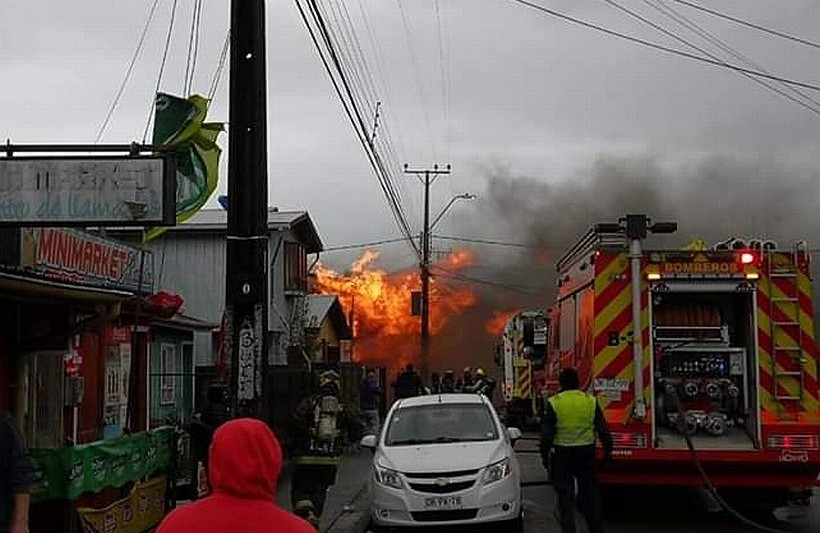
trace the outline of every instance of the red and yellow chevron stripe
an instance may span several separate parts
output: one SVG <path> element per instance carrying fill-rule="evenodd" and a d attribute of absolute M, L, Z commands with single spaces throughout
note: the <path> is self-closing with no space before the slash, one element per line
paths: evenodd
<path fill-rule="evenodd" d="M 791 422 L 820 423 L 820 402 L 818 396 L 817 366 L 810 279 L 807 264 L 793 265 L 792 254 L 773 253 L 764 257 L 764 261 L 771 262 L 771 268 L 764 263 L 757 298 L 758 315 L 759 371 L 762 417 L 764 423 Z M 774 270 L 782 275 L 767 275 Z M 798 372 L 802 375 L 789 375 L 788 372 Z M 782 273 L 792 271 L 795 276 Z"/>
<path fill-rule="evenodd" d="M 525 366 L 518 366 L 515 370 L 516 374 L 515 389 L 514 396 L 519 398 L 526 399 L 532 398 L 532 378 L 529 364 Z"/>
<path fill-rule="evenodd" d="M 592 369 L 595 378 L 613 378 L 626 380 L 631 384 L 634 377 L 632 345 L 629 341 L 632 334 L 632 302 L 629 261 L 626 254 L 612 254 L 602 253 L 597 256 L 595 265 L 596 273 L 594 284 L 595 301 L 594 342 Z M 645 401 L 648 407 L 651 403 L 650 356 L 649 299 L 645 279 L 642 279 L 642 324 L 643 370 L 645 387 Z M 607 418 L 612 422 L 624 422 L 634 401 L 634 392 L 630 389 L 614 396 L 600 395 L 599 400 L 602 407 L 607 410 Z M 610 335 L 617 332 L 620 340 L 617 346 L 610 346 Z"/>

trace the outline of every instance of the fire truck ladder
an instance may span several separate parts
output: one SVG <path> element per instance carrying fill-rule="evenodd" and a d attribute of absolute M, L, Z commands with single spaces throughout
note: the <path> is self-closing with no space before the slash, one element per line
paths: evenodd
<path fill-rule="evenodd" d="M 784 257 L 785 253 L 772 250 L 768 253 L 767 276 L 769 287 L 769 297 L 770 337 L 772 344 L 772 375 L 774 383 L 774 396 L 776 400 L 797 401 L 803 400 L 804 382 L 802 348 L 801 308 L 799 302 L 799 249 L 795 247 L 788 262 L 783 261 L 776 265 L 775 256 Z M 788 290 L 785 290 L 786 283 L 781 285 L 784 289 L 784 295 L 776 296 L 775 279 L 788 279 Z M 796 394 L 791 394 L 785 385 L 787 383 L 795 383 L 799 386 Z M 775 320 L 777 307 L 788 319 L 780 321 Z"/>

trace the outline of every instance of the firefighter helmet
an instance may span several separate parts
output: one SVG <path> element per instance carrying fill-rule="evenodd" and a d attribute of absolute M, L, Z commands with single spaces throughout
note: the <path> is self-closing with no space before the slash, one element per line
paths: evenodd
<path fill-rule="evenodd" d="M 478 377 L 484 377 L 485 375 L 485 373 L 483 369 L 481 368 L 477 368 L 475 372 L 475 375 Z"/>

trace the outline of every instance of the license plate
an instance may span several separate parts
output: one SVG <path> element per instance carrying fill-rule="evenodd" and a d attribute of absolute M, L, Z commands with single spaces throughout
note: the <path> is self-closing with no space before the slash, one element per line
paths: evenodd
<path fill-rule="evenodd" d="M 463 504 L 461 496 L 451 496 L 447 497 L 433 497 L 425 498 L 424 503 L 425 509 L 432 510 L 446 510 L 461 509 Z"/>

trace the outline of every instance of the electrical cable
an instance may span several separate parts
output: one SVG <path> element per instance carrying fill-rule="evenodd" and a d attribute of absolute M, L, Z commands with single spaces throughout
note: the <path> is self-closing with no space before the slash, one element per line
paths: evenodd
<path fill-rule="evenodd" d="M 820 43 L 814 42 L 779 31 L 775 30 L 740 19 L 684 0 L 672 0 L 679 3 L 710 14 L 757 30 L 802 44 L 820 49 Z"/>
<path fill-rule="evenodd" d="M 770 75 L 771 73 L 706 30 L 693 21 L 676 11 L 662 0 L 654 2 L 647 0 L 641 0 L 646 4 L 693 32 L 738 60 L 761 72 Z M 807 109 L 816 114 L 820 115 L 820 103 L 798 89 L 781 82 L 780 85 L 785 89 L 811 103 L 810 104 L 780 90 L 764 81 L 746 73 L 738 72 L 743 76 Z M 690 43 L 688 45 L 715 60 L 721 60 L 718 57 Z"/>
<path fill-rule="evenodd" d="M 463 242 L 510 247 L 528 249 L 544 249 L 546 248 L 518 243 L 505 242 L 494 240 L 475 238 L 438 235 L 434 234 L 430 236 L 434 239 Z"/>
<path fill-rule="evenodd" d="M 524 295 L 531 296 L 541 296 L 542 294 L 536 287 L 528 287 L 506 284 L 474 277 L 459 273 L 455 273 L 442 268 L 437 265 L 431 265 L 431 269 L 439 272 L 433 276 L 441 276 L 464 282 L 475 283 L 494 287 Z"/>
<path fill-rule="evenodd" d="M 358 125 L 357 132 L 368 154 L 372 157 L 380 171 L 381 181 L 384 190 L 387 195 L 391 208 L 396 216 L 403 232 L 407 237 L 412 246 L 416 248 L 410 229 L 396 192 L 394 181 L 386 170 L 379 154 L 375 149 L 362 115 L 358 107 L 349 82 L 346 76 L 329 31 L 315 0 L 309 0 L 308 5 L 329 53 L 346 93 L 355 116 L 354 129 Z"/>
<path fill-rule="evenodd" d="M 154 0 L 149 12 L 149 14 L 139 39 L 133 55 L 126 70 L 125 76 L 118 89 L 114 99 L 96 136 L 95 143 L 100 142 L 105 131 L 121 98 L 132 73 L 137 59 L 142 48 L 157 7 L 160 0 Z"/>
<path fill-rule="evenodd" d="M 412 237 L 412 233 L 404 217 L 403 212 L 390 191 L 390 187 L 385 178 L 386 172 L 380 158 L 369 141 L 367 135 L 367 131 L 354 101 L 347 102 L 339 82 L 333 74 L 333 70 L 319 43 L 319 39 L 309 21 L 307 13 L 299 0 L 294 1 L 328 75 L 359 140 L 363 147 L 370 163 L 385 194 L 394 217 L 406 239 L 419 257 L 420 250 Z M 340 69 L 338 58 L 335 54 L 327 32 L 322 30 L 321 14 L 315 9 L 315 2 L 305 0 L 328 48 L 328 52 L 333 59 L 343 84 L 348 83 L 343 73 Z M 346 91 L 350 98 L 349 87 Z"/>
<path fill-rule="evenodd" d="M 705 49 L 686 40 L 673 32 L 666 29 L 636 12 L 612 0 L 602 0 L 606 3 L 664 34 L 714 60 L 726 65 L 726 63 L 717 56 Z M 737 73 L 756 83 L 784 97 L 816 114 L 820 115 L 820 109 L 816 108 L 773 86 L 763 80 L 744 72 Z M 725 44 L 710 35 L 705 39 L 715 41 L 721 46 L 728 49 L 739 59 L 744 60 L 739 57 L 739 54 Z M 647 4 L 656 9 L 660 9 L 648 0 L 642 0 Z M 703 32 L 699 28 L 692 31 L 698 32 Z M 806 98 L 808 98 L 805 94 L 797 93 Z M 679 20 L 675 20 L 680 24 L 685 25 Z M 667 13 L 663 13 L 667 16 L 674 16 Z M 820 105 L 817 101 L 812 103 Z M 764 73 L 766 71 L 758 67 Z"/>
<path fill-rule="evenodd" d="M 193 12 L 188 47 L 186 62 L 186 67 L 183 88 L 183 94 L 188 95 L 192 89 L 195 74 L 198 52 L 201 21 L 202 0 L 194 0 L 193 7 Z"/>
<path fill-rule="evenodd" d="M 407 241 L 405 236 L 381 240 L 356 244 L 334 246 L 323 249 L 323 253 L 364 248 Z"/>
<path fill-rule="evenodd" d="M 212 78 L 208 93 L 208 101 L 212 100 L 218 88 L 227 58 L 230 46 L 230 30 L 228 30 L 222 48 L 217 67 Z"/>
<path fill-rule="evenodd" d="M 166 64 L 174 27 L 178 2 L 178 0 L 173 0 L 172 10 L 169 23 L 169 27 L 167 35 L 159 72 L 150 110 L 142 138 L 142 143 L 145 144 L 147 139 L 148 133 L 156 103 L 156 96 L 159 91 L 161 84 Z"/>
<path fill-rule="evenodd" d="M 743 72 L 759 77 L 773 80 L 816 91 L 820 91 L 820 85 L 813 84 L 767 74 L 754 70 L 748 69 L 729 63 L 724 63 L 656 43 L 632 36 L 592 23 L 573 17 L 534 3 L 528 0 L 511 0 L 511 1 L 560 19 L 624 40 L 660 51 L 712 65 Z"/>

